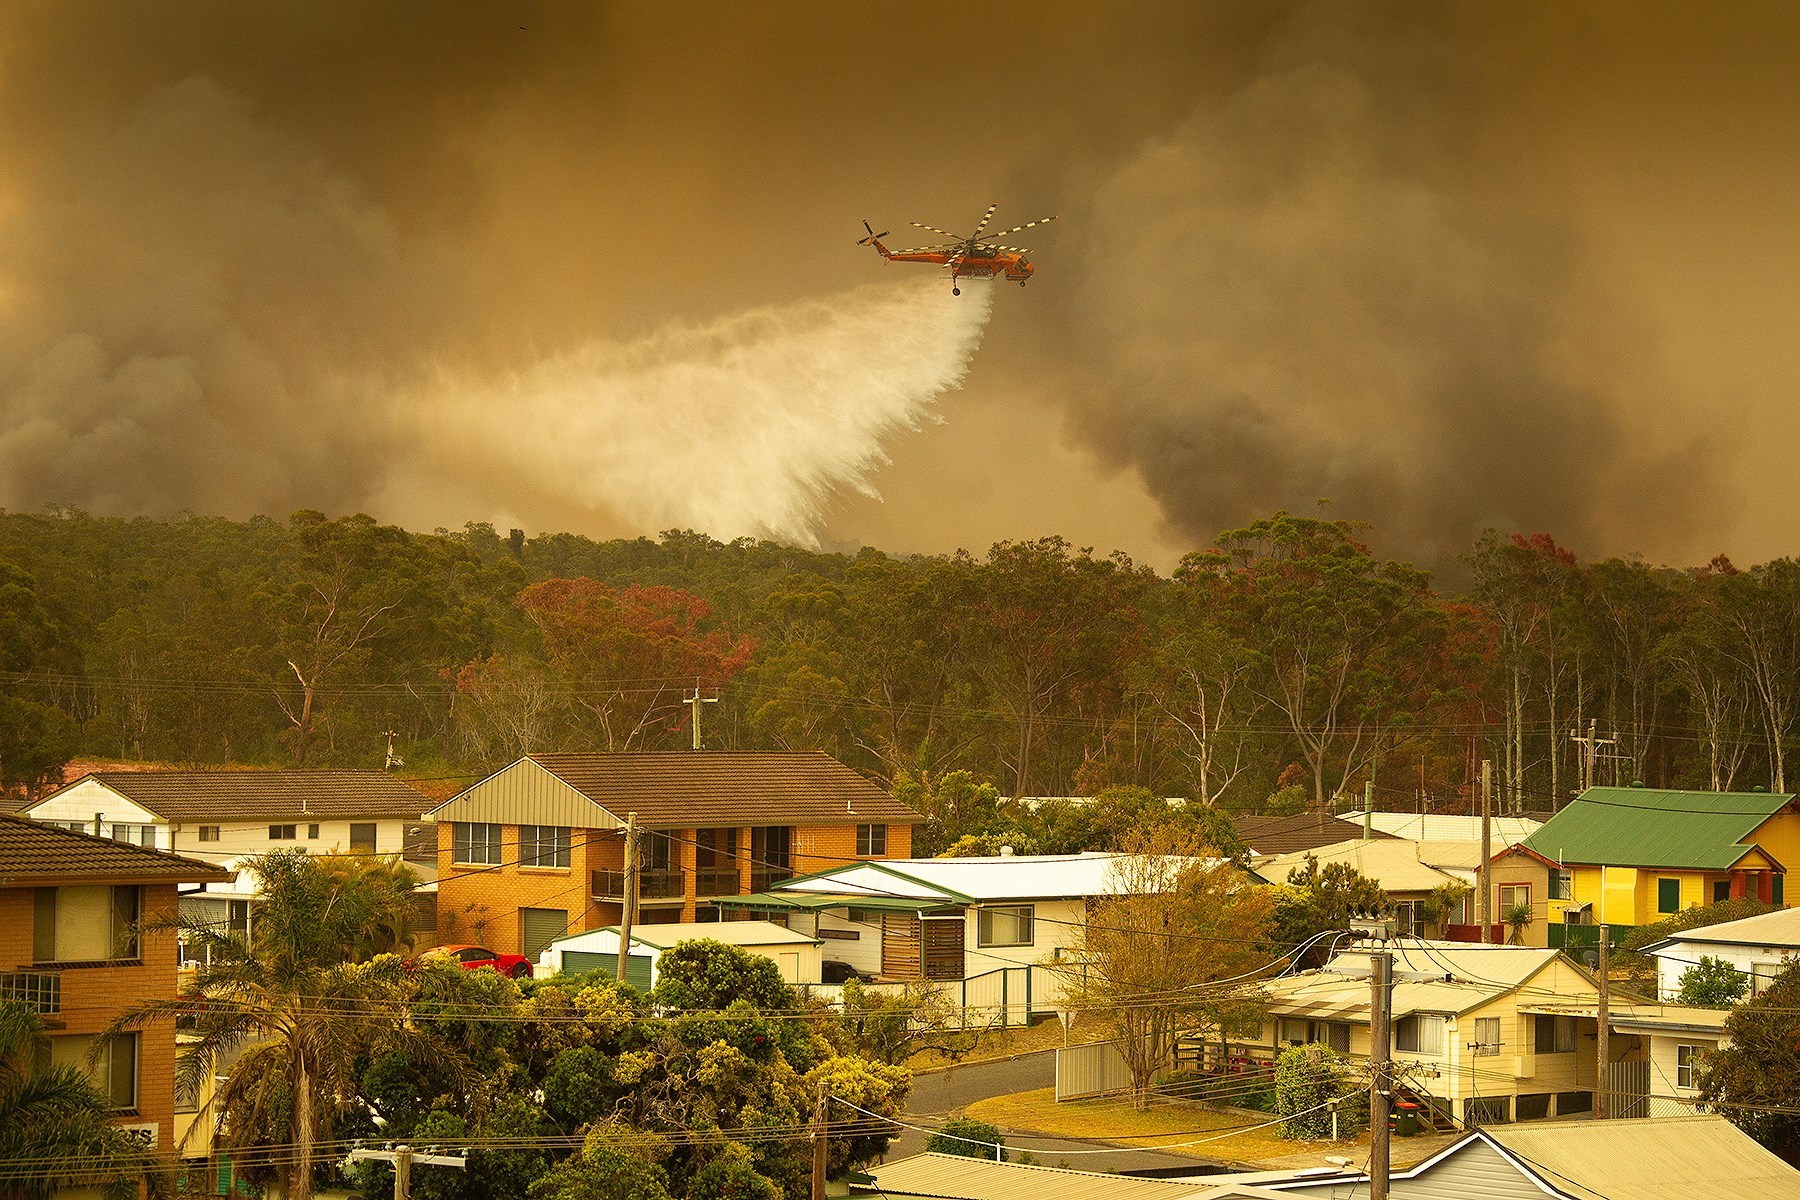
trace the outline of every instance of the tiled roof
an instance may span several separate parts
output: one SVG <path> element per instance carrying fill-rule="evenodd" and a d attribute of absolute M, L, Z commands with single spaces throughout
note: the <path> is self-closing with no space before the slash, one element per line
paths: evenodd
<path fill-rule="evenodd" d="M 334 819 L 357 818 L 418 818 L 429 804 L 427 798 L 398 778 L 376 770 L 204 770 L 200 771 L 96 771 L 82 777 L 98 781 L 146 809 L 170 821 L 256 821 L 302 817 Z"/>
<path fill-rule="evenodd" d="M 1671 869 L 1726 870 L 1745 855 L 1757 827 L 1796 798 L 1793 794 L 1704 792 L 1628 787 L 1594 787 L 1585 791 L 1528 838 L 1524 844 L 1554 862 Z"/>
<path fill-rule="evenodd" d="M 85 881 L 228 882 L 235 873 L 205 862 L 131 844 L 98 837 L 23 818 L 0 816 L 0 886 L 21 887 Z"/>
<path fill-rule="evenodd" d="M 634 810 L 642 826 L 669 827 L 746 824 L 917 823 L 924 818 L 857 772 L 824 752 L 669 751 L 657 752 L 531 755 L 531 760 L 609 812 L 619 816 Z"/>
<path fill-rule="evenodd" d="M 1362 836 L 1362 826 L 1324 813 L 1303 813 L 1281 816 L 1236 815 L 1231 819 L 1239 837 L 1254 853 L 1274 856 L 1334 844 Z M 1375 829 L 1373 838 L 1388 839 L 1394 835 Z"/>

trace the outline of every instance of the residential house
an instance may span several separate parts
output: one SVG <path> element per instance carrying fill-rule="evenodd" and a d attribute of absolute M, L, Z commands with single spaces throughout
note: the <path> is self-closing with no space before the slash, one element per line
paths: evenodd
<path fill-rule="evenodd" d="M 1317 811 L 1280 816 L 1233 815 L 1231 820 L 1239 838 L 1255 856 L 1274 857 L 1361 838 L 1366 833 L 1362 825 Z M 1394 835 L 1372 829 L 1369 834 L 1375 839 L 1390 840 Z"/>
<path fill-rule="evenodd" d="M 823 752 L 675 752 L 540 754 L 519 760 L 437 806 L 428 814 L 439 823 L 439 934 L 534 958 L 563 933 L 615 926 L 622 918 L 626 827 L 634 814 L 639 835 L 637 889 L 640 924 L 662 924 L 717 919 L 721 901 L 769 888 L 803 871 L 909 854 L 912 827 L 924 819 L 882 788 Z"/>
<path fill-rule="evenodd" d="M 1616 930 L 1657 921 L 1684 909 L 1747 896 L 1785 907 L 1785 863 L 1800 860 L 1800 807 L 1794 795 L 1759 791 L 1726 793 L 1632 787 L 1588 788 L 1522 844 L 1569 874 L 1568 897 L 1548 900 L 1549 944 L 1562 946 L 1572 938 L 1566 927 L 1607 924 Z"/>
<path fill-rule="evenodd" d="M 121 1122 L 153 1146 L 168 1151 L 175 1140 L 175 1033 L 172 1023 L 156 1022 L 112 1040 L 90 1064 L 97 1037 L 121 1011 L 153 999 L 174 997 L 177 991 L 177 939 L 172 932 L 137 930 L 140 919 L 175 910 L 178 886 L 227 882 L 231 873 L 212 864 L 18 817 L 0 817 L 0 998 L 27 1002 L 49 1025 L 52 1063 L 87 1070 Z"/>
<path fill-rule="evenodd" d="M 1322 867 L 1332 863 L 1344 863 L 1380 886 L 1392 904 L 1396 932 L 1405 937 L 1435 931 L 1446 923 L 1459 923 L 1464 919 L 1460 905 L 1441 906 L 1444 895 L 1466 891 L 1473 885 L 1473 863 L 1465 847 L 1454 844 L 1426 844 L 1399 839 L 1356 839 L 1251 862 L 1251 870 L 1265 883 L 1284 884 L 1312 858 Z M 1435 866 L 1425 860 L 1434 856 L 1447 865 Z"/>
<path fill-rule="evenodd" d="M 1482 1127 L 1412 1167 L 1390 1175 L 1389 1195 L 1394 1200 L 1704 1200 L 1800 1200 L 1800 1174 L 1721 1116 L 1690 1116 Z M 1278 1195 L 1316 1196 L 1320 1200 L 1366 1200 L 1368 1178 L 1339 1176 L 1262 1183 Z"/>
<path fill-rule="evenodd" d="M 23 809 L 21 816 L 135 845 L 165 849 L 209 861 L 237 874 L 244 859 L 279 849 L 299 848 L 314 853 L 403 854 L 410 839 L 417 842 L 427 800 L 403 781 L 378 770 L 255 770 L 152 771 L 91 771 Z M 221 929 L 247 931 L 256 897 L 254 878 L 245 871 L 232 884 L 213 884 L 182 896 L 182 916 Z M 423 877 L 419 918 L 412 927 L 422 933 L 435 925 L 434 861 L 410 863 Z"/>
<path fill-rule="evenodd" d="M 1614 1062 L 1607 1090 L 1612 1115 L 1656 1117 L 1689 1115 L 1696 1112 L 1700 1095 L 1699 1078 L 1706 1056 L 1730 1041 L 1723 1028 L 1730 1010 L 1666 1004 L 1621 1003 L 1616 1000 L 1609 1004 L 1609 1056 Z M 1535 1001 L 1520 1010 L 1534 1019 L 1549 1017 L 1574 1020 L 1583 1031 L 1598 1027 L 1596 1004 Z"/>
<path fill-rule="evenodd" d="M 1779 909 L 1772 912 L 1728 922 L 1676 932 L 1644 948 L 1657 959 L 1659 996 L 1665 1000 L 1675 1000 L 1679 994 L 1682 976 L 1705 956 L 1722 960 L 1742 971 L 1750 980 L 1752 994 L 1759 994 L 1794 961 L 1800 961 L 1800 909 Z"/>
<path fill-rule="evenodd" d="M 1572 894 L 1572 872 L 1521 843 L 1498 850 L 1491 861 L 1488 880 L 1493 928 L 1488 941 L 1517 941 L 1521 944 L 1539 947 L 1549 946 L 1552 902 L 1569 900 Z M 1516 933 L 1507 917 L 1516 909 L 1530 912 L 1530 922 Z M 1478 926 L 1472 925 L 1467 928 L 1471 936 L 1479 934 Z M 1474 900 L 1469 906 L 1473 918 Z M 1477 935 L 1466 940 L 1482 940 Z"/>
<path fill-rule="evenodd" d="M 1590 1112 L 1598 1073 L 1591 1019 L 1585 1025 L 1575 1016 L 1539 1018 L 1527 1010 L 1536 1003 L 1578 1004 L 1598 996 L 1592 975 L 1554 950 L 1399 938 L 1373 944 L 1394 954 L 1393 1053 L 1404 1088 L 1438 1126 L 1449 1122 L 1488 1123 Z M 1359 1059 L 1370 1055 L 1370 950 L 1339 952 L 1321 968 L 1274 979 L 1265 984 L 1264 1019 L 1254 1030 L 1232 1034 L 1224 1044 L 1195 1043 L 1203 1072 L 1223 1074 L 1269 1063 L 1286 1046 L 1317 1042 Z M 1621 1043 L 1614 1057 L 1630 1055 L 1635 1048 Z"/>
<path fill-rule="evenodd" d="M 660 975 L 659 963 L 662 953 L 685 942 L 708 940 L 738 947 L 752 955 L 768 959 L 776 965 L 785 983 L 812 986 L 821 983 L 823 940 L 768 921 L 748 920 L 740 921 L 632 926 L 626 980 L 641 991 L 649 991 Z M 596 970 L 616 974 L 621 930 L 615 926 L 564 935 L 550 943 L 541 953 L 537 977 Z"/>
<path fill-rule="evenodd" d="M 1049 967 L 1081 948 L 1090 905 L 1096 900 L 1122 894 L 1134 886 L 1130 855 L 1103 853 L 892 860 L 837 868 L 790 880 L 767 892 L 733 902 L 747 911 L 784 914 L 788 926 L 825 939 L 824 960 L 847 965 L 863 977 L 889 981 L 934 981 L 957 986 L 959 1004 L 967 1008 L 996 1007 L 1010 1024 L 1053 1009 L 1064 990 L 1064 978 Z"/>

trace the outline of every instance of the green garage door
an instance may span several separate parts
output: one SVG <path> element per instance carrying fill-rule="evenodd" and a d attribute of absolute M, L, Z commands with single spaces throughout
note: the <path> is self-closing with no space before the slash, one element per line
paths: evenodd
<path fill-rule="evenodd" d="M 566 910 L 524 908 L 519 910 L 521 919 L 521 953 L 535 963 L 542 950 L 552 941 L 568 932 L 569 915 Z"/>
<path fill-rule="evenodd" d="M 616 954 L 582 951 L 563 951 L 562 956 L 562 969 L 565 974 L 574 974 L 597 970 L 616 978 L 617 960 Z M 647 992 L 651 986 L 651 960 L 648 956 L 634 955 L 629 958 L 627 965 L 627 983 L 641 992 Z"/>

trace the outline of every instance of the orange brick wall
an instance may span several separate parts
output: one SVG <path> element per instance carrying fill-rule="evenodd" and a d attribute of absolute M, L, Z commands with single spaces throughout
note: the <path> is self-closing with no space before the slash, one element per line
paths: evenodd
<path fill-rule="evenodd" d="M 152 999 L 170 997 L 176 994 L 176 935 L 171 931 L 143 935 L 140 966 L 69 967 L 61 971 L 61 1013 L 46 1019 L 62 1025 L 51 1030 L 51 1037 L 90 1035 L 102 1031 L 119 1012 Z M 118 1118 L 125 1124 L 155 1123 L 158 1127 L 158 1147 L 166 1151 L 173 1147 L 173 1088 L 176 1040 L 172 1022 L 158 1021 L 139 1029 L 138 1112 Z M 33 960 L 34 888 L 0 888 L 0 971 L 30 969 Z M 175 884 L 156 884 L 143 888 L 143 912 L 147 918 L 173 910 L 177 902 Z"/>
<path fill-rule="evenodd" d="M 518 826 L 502 826 L 502 865 L 496 867 L 458 866 L 452 862 L 454 830 L 450 822 L 439 822 L 438 937 L 442 943 L 473 942 L 503 953 L 521 952 L 520 908 L 561 908 L 569 913 L 571 931 L 616 925 L 621 915 L 618 903 L 595 903 L 590 896 L 590 871 L 623 869 L 623 831 L 574 830 L 570 870 L 518 866 Z M 792 866 L 795 874 L 808 874 L 856 861 L 856 823 L 795 827 Z M 693 921 L 696 911 L 696 829 L 662 830 L 676 838 L 670 862 L 684 873 L 685 896 L 680 903 L 680 920 Z M 887 858 L 905 858 L 911 853 L 911 825 L 891 824 L 888 828 Z M 742 826 L 738 839 L 741 886 L 748 890 L 753 863 L 749 861 L 750 831 Z M 672 910 L 676 901 L 643 899 L 640 907 Z"/>

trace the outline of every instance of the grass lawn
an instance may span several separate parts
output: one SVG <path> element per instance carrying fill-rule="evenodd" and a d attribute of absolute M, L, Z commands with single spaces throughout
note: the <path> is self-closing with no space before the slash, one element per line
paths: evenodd
<path fill-rule="evenodd" d="M 1105 1098 L 1057 1104 L 1051 1088 L 983 1099 L 968 1106 L 965 1115 L 1008 1129 L 1051 1136 L 1090 1139 L 1151 1148 L 1181 1142 L 1202 1142 L 1182 1148 L 1196 1154 L 1248 1163 L 1301 1154 L 1356 1154 L 1356 1142 L 1295 1142 L 1279 1137 L 1278 1126 L 1231 1132 L 1273 1118 L 1266 1116 L 1208 1110 L 1190 1102 L 1154 1102 L 1147 1110 L 1137 1111 L 1128 1100 Z"/>

